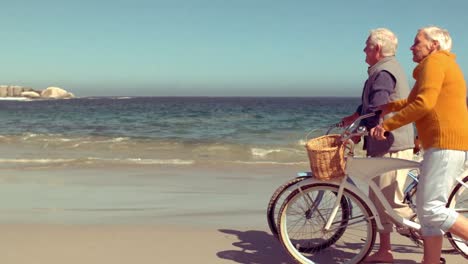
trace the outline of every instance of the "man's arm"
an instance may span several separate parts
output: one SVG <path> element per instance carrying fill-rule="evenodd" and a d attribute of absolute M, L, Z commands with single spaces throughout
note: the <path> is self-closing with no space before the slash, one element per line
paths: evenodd
<path fill-rule="evenodd" d="M 352 115 L 344 117 L 345 118 L 342 118 L 341 122 L 341 126 L 345 127 L 348 126 L 356 120 L 359 116 L 359 112 L 356 112 L 352 114 Z"/>
<path fill-rule="evenodd" d="M 369 93 L 369 104 L 366 113 L 370 113 L 379 110 L 379 106 L 386 104 L 390 101 L 390 96 L 394 91 L 396 83 L 396 80 L 393 75 L 386 71 L 381 71 L 376 77 L 373 85 Z M 369 118 L 365 121 L 365 125 L 369 128 L 375 127 L 379 122 L 379 117 L 372 117 L 374 118 Z"/>

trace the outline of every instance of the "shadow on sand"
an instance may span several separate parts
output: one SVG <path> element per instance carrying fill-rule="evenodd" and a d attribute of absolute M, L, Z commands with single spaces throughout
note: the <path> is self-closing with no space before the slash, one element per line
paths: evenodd
<path fill-rule="evenodd" d="M 231 250 L 221 251 L 217 253 L 217 256 L 222 259 L 231 260 L 238 263 L 247 264 L 289 264 L 295 263 L 293 259 L 289 257 L 280 243 L 274 236 L 264 231 L 251 230 L 247 231 L 243 231 L 228 229 L 220 229 L 219 231 L 222 233 L 234 236 L 239 240 L 232 244 L 240 249 L 236 250 Z M 394 252 L 396 252 L 410 255 L 421 252 L 416 246 L 394 244 L 393 247 Z M 419 262 L 406 258 L 406 256 L 400 254 L 399 256 L 395 258 L 395 263 L 408 264 L 414 264 Z M 375 250 L 378 246 L 377 244 L 374 248 Z M 329 263 L 325 261 L 324 263 Z"/>
<path fill-rule="evenodd" d="M 217 256 L 222 259 L 232 260 L 238 263 L 249 264 L 284 264 L 295 263 L 287 254 L 277 239 L 270 234 L 264 231 L 248 230 L 250 231 L 241 231 L 229 229 L 220 229 L 219 231 L 225 234 L 236 236 L 239 241 L 232 244 L 240 249 L 236 250 L 229 250 L 218 252 Z"/>

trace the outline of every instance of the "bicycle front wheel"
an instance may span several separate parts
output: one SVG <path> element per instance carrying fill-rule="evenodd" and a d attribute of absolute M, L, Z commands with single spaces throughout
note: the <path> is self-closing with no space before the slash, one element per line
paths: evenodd
<path fill-rule="evenodd" d="M 332 184 L 318 183 L 304 186 L 293 192 L 287 197 L 280 210 L 279 228 L 280 240 L 290 256 L 300 263 L 359 263 L 366 257 L 374 245 L 376 234 L 376 223 L 369 208 L 358 195 L 348 190 L 344 191 L 342 200 L 346 201 L 346 206 L 340 201 L 337 213 L 330 228 L 325 231 L 325 226 L 332 212 L 337 199 L 338 187 Z"/>
<path fill-rule="evenodd" d="M 452 208 L 460 214 L 468 218 L 468 194 L 465 186 L 460 183 L 458 183 L 453 190 L 450 195 L 448 200 L 447 207 Z M 466 242 L 447 231 L 446 235 L 454 248 L 461 254 L 466 258 L 468 258 L 468 246 Z M 468 180 L 468 176 L 464 176 L 463 183 L 467 184 Z"/>
<path fill-rule="evenodd" d="M 290 180 L 285 183 L 276 189 L 269 201 L 267 209 L 267 220 L 271 233 L 278 239 L 278 217 L 281 206 L 285 199 L 289 194 L 288 190 L 293 186 L 307 178 L 311 176 L 304 176 L 302 177 L 297 177 Z"/>

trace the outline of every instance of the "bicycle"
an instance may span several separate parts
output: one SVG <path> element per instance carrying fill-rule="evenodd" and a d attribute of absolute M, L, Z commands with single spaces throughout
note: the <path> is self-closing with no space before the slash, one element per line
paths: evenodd
<path fill-rule="evenodd" d="M 267 222 L 271 232 L 275 238 L 279 239 L 278 228 L 278 218 L 280 206 L 288 195 L 296 188 L 295 186 L 300 182 L 313 176 L 312 172 L 299 172 L 296 177 L 289 180 L 277 188 L 272 195 L 267 206 Z M 408 172 L 408 176 L 411 180 L 408 184 L 404 191 L 404 203 L 407 203 L 414 212 L 416 207 L 415 197 L 418 181 L 419 170 L 413 169 Z M 421 238 L 418 232 L 412 232 L 410 229 L 410 234 L 397 231 L 401 235 L 407 237 L 417 246 L 422 247 L 423 243 Z M 448 240 L 444 240 L 442 252 L 448 254 L 457 252 L 457 251 Z M 335 128 L 341 127 L 340 122 L 327 127 L 326 136 Z"/>
<path fill-rule="evenodd" d="M 359 263 L 368 255 L 375 242 L 377 228 L 382 229 L 380 218 L 373 203 L 357 186 L 350 183 L 347 179 L 350 178 L 364 182 L 375 192 L 377 197 L 395 223 L 401 226 L 405 226 L 413 230 L 419 230 L 420 226 L 417 222 L 402 218 L 394 212 L 377 186 L 371 179 L 385 172 L 400 169 L 419 169 L 419 162 L 392 158 L 356 158 L 348 152 L 345 174 L 343 178 L 322 181 L 313 177 L 309 177 L 298 182 L 282 204 L 279 214 L 279 239 L 291 257 L 301 263 L 318 263 L 322 262 Z M 466 216 L 466 197 L 467 177 L 459 178 L 449 197 L 448 205 Z M 347 128 L 341 135 L 343 142 L 350 145 L 351 150 L 355 147 L 349 139 L 355 136 L 361 136 L 366 134 L 365 128 L 357 127 L 359 121 L 375 114 L 363 115 Z M 455 249 L 468 259 L 468 247 L 465 242 L 448 233 L 447 236 Z M 468 175 L 467 171 L 461 175 Z"/>

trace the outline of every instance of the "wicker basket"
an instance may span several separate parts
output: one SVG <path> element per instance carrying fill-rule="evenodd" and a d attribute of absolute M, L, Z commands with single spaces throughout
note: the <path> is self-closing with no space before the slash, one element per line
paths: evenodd
<path fill-rule="evenodd" d="M 344 168 L 345 170 L 344 148 L 339 135 L 327 135 L 308 140 L 306 144 L 306 147 L 312 171 L 315 177 L 321 180 L 327 180 L 342 177 L 345 175 Z"/>

